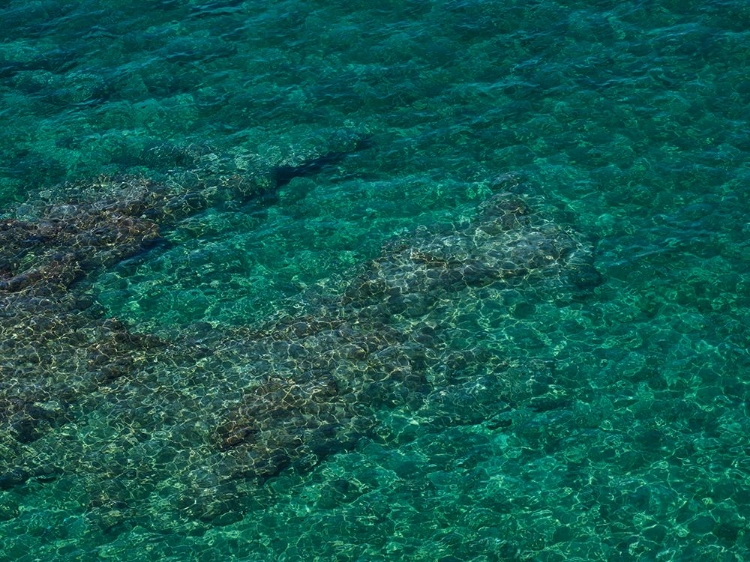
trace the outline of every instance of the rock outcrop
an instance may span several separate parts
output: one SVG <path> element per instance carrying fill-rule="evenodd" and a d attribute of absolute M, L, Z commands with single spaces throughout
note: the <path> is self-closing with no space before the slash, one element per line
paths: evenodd
<path fill-rule="evenodd" d="M 36 207 L 30 219 L 3 219 L 0 231 L 0 490 L 21 485 L 28 481 L 74 481 L 85 490 L 92 515 L 103 529 L 115 528 L 147 513 L 156 520 L 166 507 L 153 498 L 168 498 L 169 508 L 196 520 L 229 521 L 240 516 L 247 491 L 290 467 L 303 471 L 372 434 L 381 411 L 396 407 L 418 409 L 438 392 L 433 371 L 453 368 L 458 360 L 435 326 L 436 305 L 479 287 L 504 286 L 571 292 L 587 291 L 599 283 L 591 246 L 571 232 L 536 215 L 518 195 L 499 192 L 480 205 L 473 220 L 461 224 L 419 229 L 386 245 L 379 257 L 359 268 L 343 291 L 318 298 L 300 313 L 275 317 L 256 327 L 199 330 L 172 342 L 133 331 L 115 319 L 105 318 L 85 289 L 87 277 L 160 242 L 160 229 L 221 199 L 213 190 L 187 192 L 143 179 L 106 180 L 63 202 Z M 326 160 L 305 163 L 298 173 L 317 170 Z M 286 180 L 297 172 L 285 168 L 278 176 Z"/>

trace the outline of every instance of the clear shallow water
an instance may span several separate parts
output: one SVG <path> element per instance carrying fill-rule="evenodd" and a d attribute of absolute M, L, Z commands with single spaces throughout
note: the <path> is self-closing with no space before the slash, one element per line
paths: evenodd
<path fill-rule="evenodd" d="M 748 402 L 750 269 L 747 257 L 750 7 L 739 2 L 547 2 L 339 3 L 155 3 L 2 3 L 0 181 L 4 209 L 55 196 L 59 182 L 122 173 L 187 183 L 195 173 L 217 181 L 272 166 L 293 165 L 325 150 L 336 135 L 367 135 L 372 145 L 315 174 L 294 179 L 271 197 L 218 204 L 165 230 L 166 244 L 101 272 L 87 288 L 106 312 L 139 331 L 177 339 L 186 333 L 254 329 L 278 311 L 305 310 L 311 294 L 334 294 L 390 239 L 425 225 L 466 222 L 506 175 L 540 216 L 594 241 L 603 284 L 581 295 L 557 295 L 532 284 L 512 291 L 501 285 L 455 294 L 426 316 L 442 330 L 441 345 L 466 359 L 427 366 L 430 389 L 420 400 L 372 408 L 368 435 L 312 467 L 289 468 L 263 484 L 241 480 L 228 515 L 202 519 L 178 502 L 181 479 L 118 472 L 105 487 L 107 468 L 139 454 L 139 467 L 155 466 L 175 435 L 175 474 L 205 452 L 205 442 L 153 417 L 157 409 L 187 402 L 168 391 L 197 392 L 190 365 L 166 369 L 152 406 L 127 419 L 149 429 L 137 446 L 125 446 L 124 413 L 95 393 L 73 422 L 51 428 L 41 439 L 18 446 L 3 436 L 3 467 L 12 466 L 17 455 L 67 457 L 55 444 L 93 453 L 55 479 L 37 478 L 0 492 L 1 559 L 254 560 L 742 560 L 748 550 Z M 220 379 L 205 381 L 205 397 L 239 385 L 241 364 Z M 136 393 L 125 384 L 101 395 Z M 2 377 L 12 380 L 16 372 L 5 362 Z"/>

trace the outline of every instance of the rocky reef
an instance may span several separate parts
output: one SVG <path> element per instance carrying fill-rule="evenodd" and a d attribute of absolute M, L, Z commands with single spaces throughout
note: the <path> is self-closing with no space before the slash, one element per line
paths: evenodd
<path fill-rule="evenodd" d="M 446 398 L 444 386 L 472 352 L 449 349 L 442 334 L 450 301 L 477 297 L 477 288 L 505 286 L 568 294 L 588 291 L 601 282 L 593 264 L 593 247 L 578 235 L 535 214 L 520 195 L 500 191 L 479 206 L 473 219 L 449 225 L 418 229 L 387 244 L 379 257 L 358 268 L 342 290 L 309 298 L 293 313 L 281 313 L 260 325 L 237 328 L 197 327 L 170 341 L 136 331 L 103 314 L 88 291 L 88 280 L 97 273 L 160 242 L 162 229 L 193 213 L 236 197 L 251 197 L 302 174 L 314 172 L 343 155 L 335 150 L 297 166 L 276 167 L 254 183 L 235 181 L 244 189 L 192 188 L 137 178 L 106 179 L 64 188 L 62 200 L 28 206 L 0 222 L 0 490 L 25 485 L 31 480 L 70 491 L 90 511 L 91 519 L 104 533 L 135 524 L 170 527 L 176 521 L 226 523 L 241 517 L 256 487 L 285 469 L 304 470 L 376 433 L 379 413 L 394 407 L 416 409 Z M 487 356 L 470 359 L 500 366 L 503 358 Z M 513 376 L 498 366 L 496 379 Z"/>

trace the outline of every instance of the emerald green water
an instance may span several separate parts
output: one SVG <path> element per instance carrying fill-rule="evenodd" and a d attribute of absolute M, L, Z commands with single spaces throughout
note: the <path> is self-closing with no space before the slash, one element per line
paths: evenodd
<path fill-rule="evenodd" d="M 18 445 L 4 422 L 0 442 L 3 472 L 23 460 L 61 466 L 61 473 L 0 489 L 0 560 L 425 560 L 568 560 L 741 561 L 750 557 L 750 260 L 747 241 L 750 234 L 750 5 L 742 0 L 613 2 L 489 1 L 397 2 L 21 2 L 0 0 L 0 198 L 7 217 L 32 217 L 35 201 L 55 199 L 63 182 L 124 174 L 175 183 L 235 184 L 268 167 L 299 165 L 349 134 L 368 138 L 368 147 L 261 197 L 224 201 L 163 229 L 164 243 L 94 274 L 84 288 L 107 317 L 116 317 L 133 331 L 176 341 L 195 334 L 217 348 L 217 358 L 189 363 L 162 357 L 80 402 L 73 421 L 45 428 L 42 438 Z M 510 287 L 500 283 L 451 293 L 419 317 L 394 315 L 390 326 L 405 333 L 426 324 L 441 334 L 424 371 L 430 388 L 367 407 L 368 431 L 317 462 L 299 462 L 264 481 L 237 478 L 224 487 L 208 482 L 233 453 L 211 450 L 203 430 L 255 375 L 254 332 L 278 317 L 316 316 L 320 299 L 335 298 L 388 241 L 437 224 L 466 224 L 482 201 L 508 186 L 545 220 L 592 242 L 602 283 L 578 293 L 533 282 Z M 0 365 L 1 384 L 20 384 L 18 358 L 5 356 Z M 210 506 L 201 511 L 185 499 L 193 492 Z"/>

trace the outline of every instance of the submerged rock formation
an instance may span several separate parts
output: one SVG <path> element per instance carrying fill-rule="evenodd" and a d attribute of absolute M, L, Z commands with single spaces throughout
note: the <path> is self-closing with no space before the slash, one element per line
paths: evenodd
<path fill-rule="evenodd" d="M 89 196 L 36 209 L 36 220 L 4 219 L 0 227 L 0 490 L 20 485 L 31 479 L 81 487 L 93 517 L 104 531 L 147 516 L 152 526 L 165 510 L 204 520 L 226 522 L 240 516 L 248 490 L 289 467 L 306 470 L 333 453 L 350 448 L 377 425 L 377 413 L 392 407 L 419 408 L 437 390 L 433 370 L 454 368 L 455 353 L 448 350 L 434 322 L 423 320 L 440 312 L 436 305 L 473 288 L 501 284 L 571 292 L 586 290 L 599 283 L 591 246 L 568 231 L 535 215 L 520 196 L 500 192 L 479 206 L 473 221 L 433 229 L 421 228 L 386 245 L 380 257 L 361 267 L 342 293 L 319 297 L 299 314 L 276 317 L 258 327 L 202 331 L 171 341 L 133 332 L 114 319 L 103 318 L 85 290 L 85 277 L 159 242 L 160 227 L 214 203 L 214 192 L 187 192 L 144 180 L 106 181 Z M 314 171 L 326 161 L 306 163 L 298 172 Z M 296 172 L 285 168 L 278 176 L 287 178 Z"/>
<path fill-rule="evenodd" d="M 439 228 L 433 231 L 423 227 L 410 236 L 393 241 L 362 275 L 355 280 L 346 291 L 345 302 L 357 307 L 368 306 L 390 315 L 400 313 L 415 317 L 424 314 L 434 302 L 449 293 L 473 286 L 482 286 L 498 282 L 514 285 L 544 282 L 552 285 L 585 288 L 596 285 L 601 281 L 593 265 L 592 248 L 558 226 L 534 215 L 522 199 L 509 193 L 499 193 L 480 205 L 476 218 L 468 224 Z"/>

